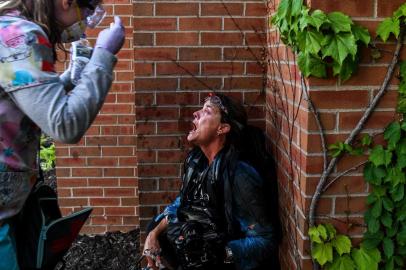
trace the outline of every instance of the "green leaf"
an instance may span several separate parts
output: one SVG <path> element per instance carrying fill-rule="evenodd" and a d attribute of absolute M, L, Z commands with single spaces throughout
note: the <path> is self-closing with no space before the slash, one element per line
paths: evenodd
<path fill-rule="evenodd" d="M 398 144 L 396 150 L 396 154 L 399 156 L 405 154 L 406 154 L 406 138 L 402 138 Z M 403 131 L 404 129 L 405 131 L 404 126 L 405 128 L 404 124 L 406 123 L 402 123 L 401 127 Z"/>
<path fill-rule="evenodd" d="M 371 213 L 373 217 L 377 218 L 381 215 L 382 211 L 382 200 L 380 199 L 378 199 L 373 205 L 371 209 Z"/>
<path fill-rule="evenodd" d="M 398 202 L 402 200 L 404 197 L 404 185 L 399 185 L 395 187 L 390 191 L 393 200 L 394 202 Z"/>
<path fill-rule="evenodd" d="M 322 266 L 327 262 L 332 262 L 333 258 L 333 249 L 331 243 L 326 243 L 322 244 L 316 243 L 312 251 L 312 257 Z"/>
<path fill-rule="evenodd" d="M 401 96 L 398 99 L 396 110 L 398 113 L 402 113 L 405 114 L 406 112 L 406 98 L 405 98 Z"/>
<path fill-rule="evenodd" d="M 403 16 L 406 16 L 406 4 L 402 4 L 394 13 L 393 15 L 394 15 L 393 17 L 397 19 L 398 19 Z"/>
<path fill-rule="evenodd" d="M 384 150 L 382 145 L 378 145 L 373 148 L 369 157 L 369 159 L 375 166 L 384 165 L 388 165 L 391 161 L 392 157 L 392 153 L 390 151 Z"/>
<path fill-rule="evenodd" d="M 328 240 L 328 234 L 326 229 L 324 225 L 323 224 L 319 224 L 317 227 L 317 229 L 322 240 Z"/>
<path fill-rule="evenodd" d="M 388 238 L 384 238 L 383 241 L 383 247 L 384 253 L 387 259 L 393 256 L 394 252 L 394 244 L 392 239 Z"/>
<path fill-rule="evenodd" d="M 323 35 L 321 33 L 314 30 L 307 30 L 309 31 L 305 31 L 299 32 L 298 37 L 298 42 L 300 51 L 304 52 L 308 52 L 315 55 L 320 51 L 321 47 L 321 43 L 323 39 Z"/>
<path fill-rule="evenodd" d="M 385 261 L 385 265 L 384 270 L 394 270 L 394 259 L 395 258 L 391 257 L 389 259 Z"/>
<path fill-rule="evenodd" d="M 386 210 L 390 212 L 392 212 L 394 208 L 394 205 L 391 199 L 387 197 L 383 197 L 382 199 L 383 205 Z"/>
<path fill-rule="evenodd" d="M 301 14 L 301 10 L 303 5 L 303 1 L 301 0 L 292 0 L 291 14 L 292 16 L 296 16 L 300 14 Z"/>
<path fill-rule="evenodd" d="M 385 211 L 382 213 L 381 220 L 382 223 L 385 227 L 390 228 L 392 225 L 392 218 L 391 214 Z"/>
<path fill-rule="evenodd" d="M 319 243 L 323 243 L 323 242 L 320 237 L 320 234 L 317 228 L 318 227 L 311 227 L 308 232 L 311 242 Z"/>
<path fill-rule="evenodd" d="M 290 0 L 282 0 L 279 5 L 278 8 L 277 12 L 277 16 L 281 18 L 286 18 L 284 19 L 288 20 L 288 17 L 287 17 L 289 14 L 289 20 L 290 18 Z"/>
<path fill-rule="evenodd" d="M 346 15 L 340 12 L 332 12 L 327 15 L 328 19 L 331 23 L 331 28 L 336 32 L 334 33 L 345 32 L 350 32 L 351 30 L 351 26 L 353 23 L 351 19 Z"/>
<path fill-rule="evenodd" d="M 393 149 L 395 148 L 397 143 L 400 139 L 401 135 L 401 130 L 400 123 L 398 122 L 391 122 L 386 128 L 384 132 L 384 139 L 388 141 L 388 149 Z"/>
<path fill-rule="evenodd" d="M 332 224 L 328 223 L 324 224 L 325 227 L 328 235 L 328 239 L 332 239 L 336 237 L 336 230 Z"/>
<path fill-rule="evenodd" d="M 400 29 L 400 23 L 399 19 L 387 18 L 379 24 L 376 31 L 378 37 L 382 37 L 380 38 L 385 42 L 386 42 L 392 32 L 394 34 L 397 39 L 399 37 Z"/>
<path fill-rule="evenodd" d="M 396 236 L 396 240 L 398 244 L 402 246 L 406 246 L 406 227 L 404 227 L 406 226 L 402 227 L 401 232 L 400 230 Z"/>
<path fill-rule="evenodd" d="M 380 225 L 380 224 L 379 220 L 373 217 L 371 217 L 367 223 L 369 232 L 371 233 L 375 233 L 379 231 Z"/>
<path fill-rule="evenodd" d="M 398 90 L 399 94 L 404 95 L 406 94 L 406 80 L 405 82 L 406 77 L 402 77 L 402 80 L 400 81 Z"/>
<path fill-rule="evenodd" d="M 333 63 L 333 72 L 334 76 L 339 75 L 339 76 L 342 81 L 346 81 L 347 80 L 351 77 L 353 73 L 355 73 L 358 67 L 358 60 L 356 60 L 352 59 L 354 58 L 348 55 L 345 59 L 343 63 L 341 64 L 335 61 Z M 356 55 L 356 58 L 358 59 L 358 55 Z"/>
<path fill-rule="evenodd" d="M 363 43 L 367 46 L 370 42 L 371 38 L 368 29 L 365 28 L 355 24 L 353 25 L 352 26 L 352 32 L 355 38 L 356 43 L 358 41 L 364 42 Z"/>
<path fill-rule="evenodd" d="M 401 61 L 399 65 L 399 69 L 400 77 L 402 78 L 406 78 L 406 61 Z"/>
<path fill-rule="evenodd" d="M 398 156 L 396 166 L 398 167 L 396 168 L 402 169 L 406 167 L 406 156 L 405 154 L 401 154 L 403 155 Z"/>
<path fill-rule="evenodd" d="M 361 140 L 362 147 L 363 146 L 367 146 L 371 145 L 372 141 L 372 137 L 368 134 L 364 134 L 364 135 Z"/>
<path fill-rule="evenodd" d="M 380 185 L 382 181 L 382 180 L 386 175 L 387 174 L 385 169 L 382 167 L 381 166 L 377 167 L 372 163 L 367 163 L 364 168 L 364 177 L 366 181 L 372 184 L 376 185 Z"/>
<path fill-rule="evenodd" d="M 375 248 L 376 249 L 367 249 L 362 246 L 358 249 L 354 249 L 351 253 L 351 255 L 356 265 L 358 270 L 378 270 L 378 264 L 381 260 L 381 256 L 379 250 Z"/>
<path fill-rule="evenodd" d="M 374 193 L 370 193 L 367 197 L 367 203 L 368 205 L 372 204 L 378 200 L 380 198 Z"/>
<path fill-rule="evenodd" d="M 340 33 L 333 35 L 327 35 L 324 39 L 322 43 L 324 46 L 322 49 L 323 59 L 328 56 L 331 56 L 334 60 L 340 64 L 342 64 L 346 58 L 350 53 L 354 58 L 357 52 L 357 48 L 355 40 L 353 35 L 349 33 Z"/>
<path fill-rule="evenodd" d="M 375 233 L 371 233 L 367 231 L 364 235 L 363 242 L 362 241 L 364 248 L 369 249 L 373 249 L 377 247 L 382 241 L 384 237 L 384 233 L 381 231 L 379 231 Z"/>
<path fill-rule="evenodd" d="M 331 243 L 337 252 L 340 256 L 344 254 L 345 253 L 350 253 L 352 245 L 351 241 L 349 237 L 345 235 L 337 235 L 336 238 L 333 239 Z"/>
<path fill-rule="evenodd" d="M 341 256 L 335 257 L 334 261 L 324 269 L 328 270 L 355 270 L 356 268 L 355 262 L 353 261 L 349 255 L 343 255 L 345 256 Z"/>
<path fill-rule="evenodd" d="M 386 236 L 390 238 L 395 237 L 393 236 L 397 235 L 398 229 L 399 225 L 398 227 L 398 222 L 395 221 L 391 227 L 386 228 Z"/>
<path fill-rule="evenodd" d="M 319 10 L 314 10 L 316 11 L 312 12 L 311 17 L 309 21 L 309 24 L 315 27 L 318 31 L 322 25 L 327 21 L 327 17 L 325 13 L 323 11 Z"/>
<path fill-rule="evenodd" d="M 312 75 L 316 77 L 322 78 L 326 77 L 326 64 L 319 58 L 311 54 L 307 53 L 300 52 L 298 58 L 298 64 L 301 71 L 304 75 L 306 77 L 310 77 L 308 76 Z"/>
<path fill-rule="evenodd" d="M 389 182 L 391 183 L 393 188 L 394 188 L 400 183 L 405 183 L 406 177 L 405 179 L 405 175 L 399 167 L 390 167 L 387 172 L 387 178 L 386 176 L 385 182 Z"/>

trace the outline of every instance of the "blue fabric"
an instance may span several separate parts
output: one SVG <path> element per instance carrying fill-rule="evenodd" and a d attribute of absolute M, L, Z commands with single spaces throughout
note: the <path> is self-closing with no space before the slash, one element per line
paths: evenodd
<path fill-rule="evenodd" d="M 173 203 L 167 206 L 162 213 L 158 215 L 155 219 L 156 222 L 160 220 L 164 217 L 168 217 L 168 221 L 172 223 L 173 222 L 177 222 L 177 209 L 179 208 L 180 204 L 180 196 L 177 196 Z"/>
<path fill-rule="evenodd" d="M 8 223 L 4 223 L 0 228 L 0 269 L 15 270 L 19 270 L 17 259 L 15 243 L 12 235 L 12 231 Z"/>

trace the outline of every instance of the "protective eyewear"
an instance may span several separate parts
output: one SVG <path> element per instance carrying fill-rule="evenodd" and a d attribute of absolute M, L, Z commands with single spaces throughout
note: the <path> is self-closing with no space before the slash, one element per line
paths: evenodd
<path fill-rule="evenodd" d="M 223 104 L 220 97 L 216 95 L 214 94 L 216 93 L 209 93 L 208 97 L 205 98 L 205 102 L 209 101 L 212 104 L 218 107 L 222 111 L 226 114 L 228 114 L 228 110 L 227 109 Z"/>

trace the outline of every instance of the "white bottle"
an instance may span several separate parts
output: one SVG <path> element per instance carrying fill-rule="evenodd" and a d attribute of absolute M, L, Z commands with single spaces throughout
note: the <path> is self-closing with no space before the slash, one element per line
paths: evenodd
<path fill-rule="evenodd" d="M 86 65 L 90 60 L 93 50 L 93 49 L 90 45 L 89 41 L 86 38 L 86 36 L 83 36 L 80 40 L 73 42 L 72 41 L 71 50 L 71 61 L 70 65 L 71 69 L 71 80 L 72 84 L 77 85 L 81 77 L 82 72 Z"/>

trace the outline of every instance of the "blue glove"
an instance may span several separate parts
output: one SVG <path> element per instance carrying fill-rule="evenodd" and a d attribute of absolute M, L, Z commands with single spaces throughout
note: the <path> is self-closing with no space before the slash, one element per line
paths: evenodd
<path fill-rule="evenodd" d="M 103 48 L 109 51 L 113 54 L 115 54 L 120 50 L 124 43 L 125 35 L 125 30 L 120 18 L 116 15 L 114 18 L 114 24 L 112 23 L 110 27 L 111 28 L 105 29 L 99 33 L 98 38 L 97 38 L 95 47 L 97 48 L 98 47 Z"/>

